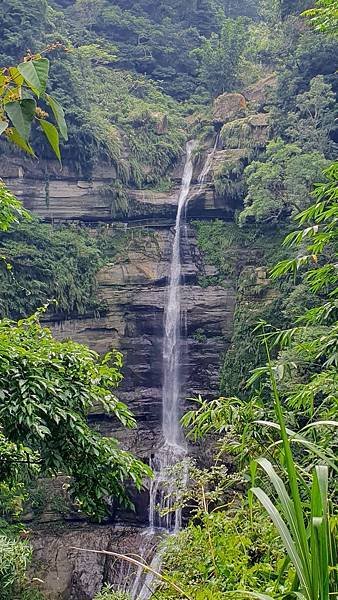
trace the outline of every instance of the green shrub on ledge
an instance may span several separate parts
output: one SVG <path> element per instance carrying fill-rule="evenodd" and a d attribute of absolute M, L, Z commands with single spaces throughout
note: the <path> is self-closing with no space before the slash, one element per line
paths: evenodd
<path fill-rule="evenodd" d="M 2 258 L 0 265 L 0 316 L 22 317 L 30 314 L 43 304 L 50 300 L 57 301 L 54 310 L 65 315 L 75 313 L 82 314 L 96 307 L 95 292 L 96 292 L 95 275 L 103 262 L 95 242 L 85 230 L 74 227 L 64 227 L 57 229 L 33 219 L 31 223 L 23 223 L 7 232 L 0 234 L 0 254 Z"/>

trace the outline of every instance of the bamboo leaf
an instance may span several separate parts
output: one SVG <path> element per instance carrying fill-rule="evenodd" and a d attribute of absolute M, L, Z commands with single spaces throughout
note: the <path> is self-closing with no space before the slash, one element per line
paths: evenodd
<path fill-rule="evenodd" d="M 286 431 L 290 438 L 290 442 L 293 442 L 301 444 L 305 447 L 312 453 L 317 456 L 326 463 L 334 470 L 338 472 L 338 467 L 335 461 L 335 457 L 328 454 L 328 450 L 324 452 L 315 444 L 303 436 L 287 428 Z M 277 423 L 266 421 L 261 420 L 257 420 L 253 423 L 273 428 L 280 431 L 280 427 Z M 329 421 L 331 422 L 326 422 L 318 422 L 318 424 L 332 424 L 336 422 Z M 274 444 L 278 445 L 283 442 L 280 440 Z M 315 423 L 311 425 L 315 426 Z"/>

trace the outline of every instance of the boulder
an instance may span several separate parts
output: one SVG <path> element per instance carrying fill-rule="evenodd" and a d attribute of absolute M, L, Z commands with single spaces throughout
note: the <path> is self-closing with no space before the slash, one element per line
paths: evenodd
<path fill-rule="evenodd" d="M 151 115 L 154 121 L 155 127 L 155 131 L 157 135 L 163 135 L 167 132 L 168 128 L 168 117 L 166 114 L 159 112 L 155 112 L 151 114 Z"/>
<path fill-rule="evenodd" d="M 252 104 L 257 108 L 262 109 L 267 102 L 271 93 L 277 86 L 277 77 L 275 73 L 271 73 L 266 77 L 258 81 L 247 88 L 243 93 L 247 101 Z"/>
<path fill-rule="evenodd" d="M 237 118 L 245 116 L 246 112 L 246 102 L 245 98 L 242 94 L 236 93 L 225 93 L 215 99 L 214 103 L 213 112 L 213 120 L 214 124 L 224 124 Z"/>
<path fill-rule="evenodd" d="M 237 119 L 228 123 L 224 124 L 221 133 L 222 142 L 226 148 L 241 148 L 245 149 L 260 148 L 264 148 L 268 141 L 270 132 L 269 121 L 270 115 L 267 113 L 258 113 L 245 118 Z"/>

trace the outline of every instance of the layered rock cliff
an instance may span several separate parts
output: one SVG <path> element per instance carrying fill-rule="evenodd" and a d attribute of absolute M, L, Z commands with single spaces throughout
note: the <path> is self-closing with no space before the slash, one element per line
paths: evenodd
<path fill-rule="evenodd" d="M 123 205 L 114 205 L 109 188 L 116 178 L 114 168 L 104 164 L 96 165 L 89 180 L 80 179 L 70 163 L 61 167 L 52 161 L 35 161 L 14 157 L 6 160 L 2 167 L 2 176 L 11 189 L 33 213 L 56 226 L 65 222 L 77 222 L 94 236 L 103 228 L 108 239 L 124 232 L 128 241 L 120 254 L 102 268 L 97 276 L 97 293 L 101 314 L 90 313 L 65 319 L 50 315 L 47 322 L 56 337 L 73 339 L 86 344 L 101 354 L 115 348 L 124 354 L 124 380 L 119 390 L 119 396 L 135 413 L 139 428 L 128 432 L 120 430 L 114 420 L 98 411 L 90 415 L 91 423 L 104 434 L 117 436 L 124 447 L 149 460 L 161 443 L 162 357 L 163 319 L 178 197 L 183 165 L 178 165 L 173 172 L 171 190 L 167 192 L 151 190 L 128 190 Z M 196 396 L 213 397 L 219 392 L 219 376 L 221 359 L 231 342 L 237 293 L 236 282 L 233 277 L 219 285 L 211 282 L 217 280 L 215 268 L 208 263 L 197 246 L 195 229 L 191 223 L 194 219 L 214 219 L 233 220 L 235 210 L 241 200 L 238 181 L 248 159 L 248 152 L 254 146 L 263 147 L 268 135 L 268 116 L 247 116 L 246 99 L 239 93 L 217 100 L 214 115 L 215 128 L 222 131 L 223 144 L 215 152 L 209 176 L 203 184 L 197 182 L 205 159 L 203 153 L 197 161 L 186 212 L 186 225 L 181 246 L 184 285 L 182 293 L 183 366 L 184 399 Z M 135 514 L 119 513 L 112 506 L 110 522 L 100 526 L 87 524 L 80 515 L 54 510 L 33 521 L 33 542 L 35 549 L 34 574 L 44 581 L 43 587 L 52 600 L 90 600 L 105 581 L 117 582 L 121 564 L 114 568 L 114 560 L 99 554 L 89 554 L 70 548 L 76 546 L 92 549 L 134 551 L 141 547 L 140 528 L 147 521 L 147 493 L 137 497 Z M 234 260 L 243 266 L 255 263 L 254 248 L 246 255 L 241 250 Z M 234 129 L 244 132 L 237 147 L 230 141 L 226 146 L 225 141 Z M 217 177 L 228 185 L 228 194 L 217 190 Z M 207 286 L 200 285 L 203 278 L 209 281 Z M 182 413 L 188 402 L 182 401 Z"/>

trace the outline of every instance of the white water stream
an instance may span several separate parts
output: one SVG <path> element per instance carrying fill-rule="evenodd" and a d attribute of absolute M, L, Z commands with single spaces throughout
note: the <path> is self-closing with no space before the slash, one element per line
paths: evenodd
<path fill-rule="evenodd" d="M 200 191 L 211 169 L 214 157 L 218 147 L 220 136 L 220 134 L 217 134 L 214 146 L 210 152 L 208 154 L 202 170 L 200 174 L 198 180 L 199 185 L 200 183 Z"/>
<path fill-rule="evenodd" d="M 195 140 L 187 143 L 186 154 L 186 159 L 178 203 L 169 279 L 167 303 L 164 316 L 163 360 L 162 429 L 164 442 L 152 461 L 154 476 L 150 486 L 149 528 L 144 535 L 144 548 L 140 549 L 144 557 L 149 551 L 149 540 L 154 542 L 157 531 L 164 531 L 169 534 L 178 531 L 181 526 L 181 509 L 173 510 L 176 497 L 177 485 L 174 476 L 170 474 L 170 469 L 184 458 L 187 452 L 184 438 L 180 425 L 181 369 L 181 278 L 182 274 L 181 249 L 182 228 L 185 217 L 185 208 L 189 194 L 193 171 L 193 151 L 196 145 Z M 138 572 L 131 591 L 131 600 L 148 600 L 152 596 L 157 582 L 152 572 L 145 575 L 141 567 Z M 162 558 L 161 550 L 156 551 L 150 566 L 156 571 L 160 570 Z M 183 469 L 180 484 L 184 486 L 185 474 Z M 161 515 L 164 510 L 165 514 Z"/>

